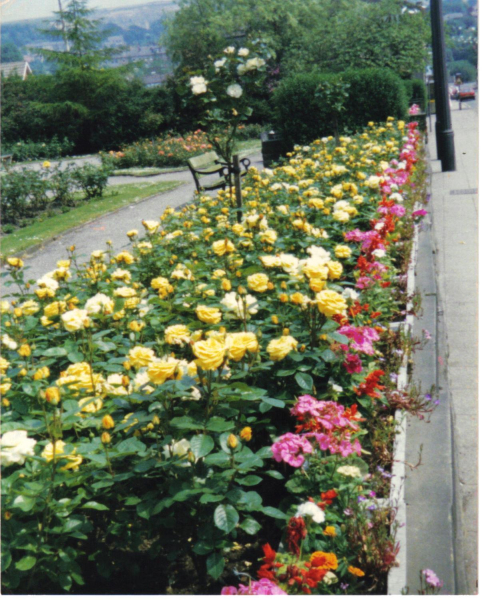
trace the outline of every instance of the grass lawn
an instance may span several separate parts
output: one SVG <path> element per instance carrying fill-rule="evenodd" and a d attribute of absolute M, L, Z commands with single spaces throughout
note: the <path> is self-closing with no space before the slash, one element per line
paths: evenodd
<path fill-rule="evenodd" d="M 168 167 L 164 168 L 156 167 L 137 167 L 121 169 L 117 169 L 112 172 L 112 176 L 124 176 L 143 177 L 147 177 L 161 174 L 166 173 L 179 172 L 187 170 L 187 166 L 182 166 L 180 167 Z"/>
<path fill-rule="evenodd" d="M 253 139 L 239 141 L 236 145 L 236 149 L 241 155 L 243 157 L 247 156 L 247 155 L 261 150 L 261 140 L 257 138 Z"/>
<path fill-rule="evenodd" d="M 34 223 L 3 236 L 1 240 L 1 250 L 2 256 L 8 256 L 21 254 L 31 247 L 44 242 L 74 227 L 92 220 L 105 214 L 128 205 L 138 202 L 152 195 L 171 190 L 179 186 L 182 182 L 170 181 L 168 182 L 142 182 L 112 186 L 108 187 L 103 197 L 94 199 L 65 213 L 49 217 L 39 216 Z"/>

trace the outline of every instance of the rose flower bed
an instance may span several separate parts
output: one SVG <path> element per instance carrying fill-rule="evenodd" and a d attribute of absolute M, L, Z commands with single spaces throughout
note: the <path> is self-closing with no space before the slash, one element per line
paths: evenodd
<path fill-rule="evenodd" d="M 172 167 L 185 166 L 187 160 L 195 156 L 212 150 L 212 146 L 203 131 L 198 130 L 185 136 L 166 135 L 153 141 L 145 140 L 137 142 L 125 147 L 120 151 L 101 152 L 102 163 L 110 168 L 117 169 L 136 167 Z"/>
<path fill-rule="evenodd" d="M 409 344 L 388 323 L 403 319 L 407 301 L 403 286 L 415 221 L 424 213 L 412 209 L 422 193 L 423 162 L 417 160 L 418 131 L 390 119 L 351 138 L 317 140 L 310 146 L 296 149 L 284 166 L 259 172 L 252 168 L 244 182 L 242 223 L 238 223 L 229 192 L 220 191 L 216 198 L 205 196 L 178 212 L 168 208 L 158 221 L 145 221 L 146 238 L 139 240 L 137 230 L 127 232 L 133 249 L 115 254 L 110 247 L 93 252 L 89 262 L 79 266 L 72 247 L 67 258 L 28 289 L 21 259 L 8 258 L 10 275 L 20 290 L 12 302 L 2 302 L 3 356 L 1 360 L 3 493 L 4 589 L 11 592 L 99 589 L 103 576 L 111 593 L 117 581 L 141 594 L 154 577 L 156 593 L 181 593 L 183 582 L 173 580 L 176 572 L 197 582 L 196 592 L 249 593 L 368 593 L 383 590 L 386 573 L 395 562 L 397 549 L 390 530 L 395 512 L 387 506 L 396 408 L 428 413 L 432 405 L 415 394 L 396 392 L 393 380 Z M 240 585 L 232 567 L 253 577 Z"/>

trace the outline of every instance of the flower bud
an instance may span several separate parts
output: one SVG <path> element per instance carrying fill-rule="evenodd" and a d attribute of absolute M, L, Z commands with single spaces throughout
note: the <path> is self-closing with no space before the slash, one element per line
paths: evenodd
<path fill-rule="evenodd" d="M 238 440 L 236 436 L 234 434 L 230 434 L 227 439 L 227 444 L 229 448 L 234 449 L 236 448 L 238 444 Z"/>
<path fill-rule="evenodd" d="M 228 292 L 232 289 L 232 285 L 230 281 L 227 279 L 223 279 L 222 282 L 222 289 L 227 292 Z"/>
<path fill-rule="evenodd" d="M 287 289 L 287 285 L 285 281 L 282 281 L 280 285 L 281 285 L 281 289 L 285 290 Z"/>
<path fill-rule="evenodd" d="M 109 429 L 114 428 L 115 424 L 113 418 L 109 415 L 105 415 L 102 419 L 102 427 L 105 429 Z"/>
<path fill-rule="evenodd" d="M 284 336 L 288 336 L 290 335 L 290 331 L 289 328 L 284 328 L 282 332 L 283 337 Z"/>
<path fill-rule="evenodd" d="M 54 405 L 57 405 L 60 401 L 60 391 L 58 387 L 48 387 L 45 391 L 45 397 L 46 401 Z"/>
<path fill-rule="evenodd" d="M 101 436 L 101 442 L 104 444 L 109 444 L 111 441 L 111 435 L 107 432 L 103 432 Z"/>
<path fill-rule="evenodd" d="M 251 427 L 247 426 L 242 429 L 240 433 L 240 436 L 244 441 L 249 442 L 252 438 L 252 431 Z"/>
<path fill-rule="evenodd" d="M 240 295 L 244 295 L 248 292 L 246 290 L 243 286 L 239 286 L 238 288 L 238 292 Z"/>
<path fill-rule="evenodd" d="M 277 315 L 272 315 L 271 318 L 272 323 L 276 325 L 279 324 L 279 319 Z"/>
<path fill-rule="evenodd" d="M 152 420 L 153 425 L 157 426 L 158 425 L 160 424 L 160 420 L 158 416 L 156 415 L 155 415 Z"/>
<path fill-rule="evenodd" d="M 280 294 L 279 299 L 280 301 L 284 303 L 288 302 L 289 298 L 287 294 L 283 293 L 284 294 Z"/>

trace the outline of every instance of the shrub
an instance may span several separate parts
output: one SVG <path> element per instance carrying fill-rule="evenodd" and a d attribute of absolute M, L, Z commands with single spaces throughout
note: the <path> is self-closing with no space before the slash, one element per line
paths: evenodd
<path fill-rule="evenodd" d="M 55 135 L 51 140 L 42 142 L 26 141 L 20 141 L 12 145 L 5 145 L 2 150 L 4 154 L 12 154 L 12 162 L 18 162 L 45 159 L 56 159 L 71 154 L 74 148 L 74 144 L 69 139 L 65 137 L 61 140 Z"/>
<path fill-rule="evenodd" d="M 333 133 L 327 110 L 320 98 L 316 97 L 316 92 L 320 83 L 333 81 L 336 76 L 317 73 L 307 73 L 305 74 L 297 74 L 282 81 L 273 94 L 275 128 L 284 136 L 288 144 L 302 143 L 308 143 L 316 138 Z"/>
<path fill-rule="evenodd" d="M 84 193 L 86 198 L 90 199 L 94 197 L 101 197 L 107 185 L 110 169 L 104 166 L 100 168 L 90 164 L 87 164 L 75 170 L 72 175 L 73 179 Z"/>
<path fill-rule="evenodd" d="M 26 225 L 29 219 L 35 218 L 47 209 L 59 207 L 63 210 L 76 204 L 76 202 L 102 195 L 107 184 L 109 171 L 106 167 L 99 168 L 92 165 L 86 165 L 82 167 L 75 167 L 74 162 L 63 168 L 61 163 L 54 168 L 45 166 L 42 170 L 29 169 L 11 170 L 2 176 L 2 185 L 1 208 L 3 224 L 22 226 Z"/>
<path fill-rule="evenodd" d="M 370 69 L 346 71 L 340 75 L 314 73 L 297 75 L 284 79 L 273 95 L 276 126 L 289 143 L 307 143 L 318 137 L 335 134 L 331 106 L 321 96 L 317 97 L 316 93 L 320 84 L 334 84 L 339 78 L 347 85 L 348 96 L 339 120 L 339 129 L 353 132 L 362 129 L 368 120 L 383 121 L 389 116 L 404 118 L 408 109 L 406 93 L 401 79 L 389 69 Z"/>
<path fill-rule="evenodd" d="M 410 106 L 414 103 L 418 104 L 423 112 L 425 112 L 427 105 L 427 90 L 423 80 L 417 79 L 411 79 L 403 81 L 405 88 L 408 101 Z"/>
<path fill-rule="evenodd" d="M 347 109 L 343 117 L 345 127 L 352 131 L 356 131 L 363 127 L 367 121 L 381 122 L 390 116 L 399 119 L 405 119 L 408 108 L 408 102 L 405 89 L 402 80 L 393 72 L 388 69 L 371 69 L 345 71 L 342 78 L 350 84 Z"/>

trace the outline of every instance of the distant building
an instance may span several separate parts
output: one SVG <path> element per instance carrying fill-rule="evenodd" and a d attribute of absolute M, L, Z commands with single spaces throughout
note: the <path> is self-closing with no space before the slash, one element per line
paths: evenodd
<path fill-rule="evenodd" d="M 26 80 L 28 76 L 33 74 L 30 66 L 28 62 L 22 61 L 17 62 L 5 63 L 0 65 L 0 73 L 1 77 L 8 77 L 14 75 L 20 76 L 24 80 Z"/>
<path fill-rule="evenodd" d="M 157 45 L 143 46 L 132 46 L 127 50 L 113 57 L 107 62 L 107 66 L 117 66 L 126 65 L 135 62 L 143 62 L 148 64 L 155 59 L 160 58 L 166 59 L 166 50 Z"/>

